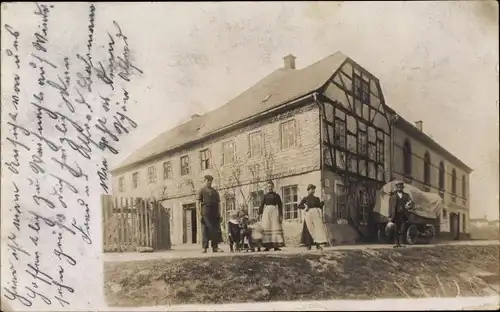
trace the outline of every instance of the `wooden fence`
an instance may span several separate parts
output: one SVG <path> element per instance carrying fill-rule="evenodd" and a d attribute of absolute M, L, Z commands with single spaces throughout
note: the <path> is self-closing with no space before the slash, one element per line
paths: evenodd
<path fill-rule="evenodd" d="M 163 208 L 158 202 L 146 200 L 141 198 L 114 198 L 110 195 L 102 195 L 101 199 L 103 219 L 103 252 L 121 252 L 138 251 L 139 249 L 155 251 L 162 250 L 167 250 L 171 248 L 170 231 L 170 212 Z"/>

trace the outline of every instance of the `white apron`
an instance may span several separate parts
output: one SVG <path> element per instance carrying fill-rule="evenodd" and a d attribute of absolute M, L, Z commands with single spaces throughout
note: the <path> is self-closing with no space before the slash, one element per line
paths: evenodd
<path fill-rule="evenodd" d="M 322 218 L 322 212 L 320 208 L 309 208 L 307 212 L 305 212 L 304 220 L 306 224 L 307 228 L 313 239 L 314 243 L 318 244 L 322 244 L 327 243 L 326 230 Z"/>
<path fill-rule="evenodd" d="M 262 217 L 261 224 L 263 231 L 262 244 L 270 243 L 274 243 L 283 244 L 284 240 L 283 229 L 279 219 L 279 211 L 277 205 L 265 205 L 263 211 Z"/>

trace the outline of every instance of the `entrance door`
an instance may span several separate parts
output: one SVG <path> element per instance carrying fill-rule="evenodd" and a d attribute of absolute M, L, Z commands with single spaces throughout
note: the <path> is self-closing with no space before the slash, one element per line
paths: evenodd
<path fill-rule="evenodd" d="M 455 213 L 450 213 L 450 232 L 454 240 L 458 240 L 459 238 L 459 229 L 460 231 L 459 222 L 459 216 Z"/>
<path fill-rule="evenodd" d="M 197 244 L 197 226 L 196 205 L 194 204 L 190 204 L 186 205 L 183 205 L 183 244 Z"/>

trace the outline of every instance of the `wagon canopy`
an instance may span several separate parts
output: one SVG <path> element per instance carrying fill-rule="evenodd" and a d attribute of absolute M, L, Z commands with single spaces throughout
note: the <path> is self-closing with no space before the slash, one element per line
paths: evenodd
<path fill-rule="evenodd" d="M 441 214 L 443 207 L 443 202 L 441 197 L 437 194 L 429 192 L 425 192 L 411 185 L 405 184 L 404 191 L 409 194 L 410 197 L 415 204 L 411 212 L 423 218 L 434 219 L 438 218 Z M 398 181 L 391 181 L 383 186 L 378 192 L 376 204 L 373 211 L 384 217 L 388 217 L 389 213 L 389 199 L 391 194 L 396 190 L 396 185 Z"/>

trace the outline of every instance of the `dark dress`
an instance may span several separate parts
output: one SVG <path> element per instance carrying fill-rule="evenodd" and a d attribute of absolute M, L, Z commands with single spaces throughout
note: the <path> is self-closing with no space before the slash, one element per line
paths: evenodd
<path fill-rule="evenodd" d="M 298 206 L 299 209 L 305 209 L 305 206 L 312 208 L 312 207 L 323 208 L 324 204 L 325 203 L 320 200 L 320 198 L 309 194 L 308 196 L 304 197 L 301 201 Z M 314 242 L 314 241 L 307 226 L 306 222 L 303 222 L 303 226 L 301 238 L 300 243 L 306 246 L 312 246 Z"/>
<path fill-rule="evenodd" d="M 284 235 L 282 225 L 279 219 L 283 219 L 283 206 L 281 198 L 278 194 L 273 191 L 265 194 L 263 197 L 261 204 L 259 208 L 259 213 L 262 217 L 261 221 L 261 225 L 263 229 L 263 245 L 267 248 L 265 249 L 272 248 L 278 249 L 277 248 L 285 246 Z M 277 207 L 277 211 L 271 212 L 271 210 L 265 210 L 265 207 L 268 205 Z"/>
<path fill-rule="evenodd" d="M 201 210 L 202 217 L 201 221 L 202 225 L 203 243 L 203 248 L 208 248 L 209 241 L 211 241 L 212 248 L 218 248 L 218 243 L 222 241 L 222 235 L 220 227 L 220 223 L 221 219 L 219 207 L 220 202 L 220 198 L 219 194 L 216 190 L 211 187 L 205 187 L 200 190 L 198 195 L 198 199 L 201 204 Z"/>
<path fill-rule="evenodd" d="M 283 207 L 281 199 L 279 195 L 273 191 L 265 194 L 262 200 L 261 204 L 259 208 L 259 215 L 263 215 L 264 206 L 267 205 L 277 205 L 280 216 L 283 216 Z"/>

